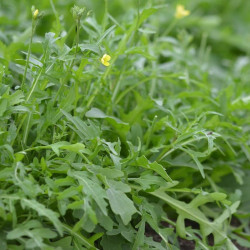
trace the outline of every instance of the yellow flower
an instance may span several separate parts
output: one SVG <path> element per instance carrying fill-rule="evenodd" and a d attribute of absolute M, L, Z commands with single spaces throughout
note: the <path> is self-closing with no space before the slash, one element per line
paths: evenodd
<path fill-rule="evenodd" d="M 186 10 L 183 5 L 177 5 L 176 8 L 175 17 L 178 19 L 180 19 L 189 15 L 190 15 L 190 11 Z"/>
<path fill-rule="evenodd" d="M 111 58 L 108 54 L 104 54 L 102 58 L 101 59 L 101 63 L 106 66 L 109 66 L 110 65 L 109 60 L 110 62 Z"/>
<path fill-rule="evenodd" d="M 38 9 L 36 9 L 33 14 L 33 18 L 36 19 L 39 13 Z"/>

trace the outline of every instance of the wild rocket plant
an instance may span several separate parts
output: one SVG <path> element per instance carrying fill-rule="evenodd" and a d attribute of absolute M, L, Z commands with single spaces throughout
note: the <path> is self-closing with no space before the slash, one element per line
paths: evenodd
<path fill-rule="evenodd" d="M 249 163 L 250 157 L 249 116 L 249 53 L 250 49 L 247 31 L 249 27 L 249 2 L 241 0 L 204 1 L 200 0 L 177 4 L 169 1 L 83 1 L 87 6 L 73 6 L 73 1 L 33 1 L 37 6 L 30 11 L 29 1 L 8 0 L 0 2 L 0 195 L 0 249 L 58 249 L 134 249 L 182 249 L 183 244 L 190 249 L 237 249 L 238 245 L 249 248 Z"/>

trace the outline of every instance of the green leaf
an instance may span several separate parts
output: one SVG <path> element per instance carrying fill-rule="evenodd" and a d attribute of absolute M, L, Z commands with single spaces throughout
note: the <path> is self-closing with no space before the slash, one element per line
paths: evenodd
<path fill-rule="evenodd" d="M 107 197 L 105 190 L 100 185 L 98 180 L 92 176 L 90 180 L 90 178 L 85 172 L 73 171 L 72 171 L 68 174 L 72 177 L 76 178 L 82 186 L 83 186 L 82 191 L 87 197 L 89 197 L 96 202 L 103 213 L 105 215 L 107 215 L 107 208 L 106 210 L 107 204 L 105 200 Z"/>
<path fill-rule="evenodd" d="M 59 149 L 63 146 L 65 146 L 69 144 L 69 142 L 68 142 L 60 141 L 62 142 L 58 142 L 50 145 L 48 146 L 51 147 L 51 148 L 56 154 L 57 155 L 59 156 L 60 152 Z"/>
<path fill-rule="evenodd" d="M 138 25 L 139 26 L 150 16 L 156 12 L 158 10 L 155 8 L 147 8 L 149 9 L 144 9 L 140 14 Z"/>
<path fill-rule="evenodd" d="M 136 100 L 137 104 L 135 108 L 127 114 L 125 114 L 123 120 L 127 122 L 131 125 L 136 123 L 136 122 L 140 123 L 143 115 L 146 113 L 144 112 L 154 107 L 154 102 L 149 98 L 143 98 L 139 92 L 134 91 L 134 93 Z"/>
<path fill-rule="evenodd" d="M 130 222 L 133 214 L 137 212 L 136 208 L 134 206 L 133 202 L 122 192 L 118 190 L 112 189 L 114 188 L 110 188 L 107 190 L 107 194 L 112 211 L 116 214 L 120 215 L 123 222 L 126 225 Z"/>
<path fill-rule="evenodd" d="M 112 116 L 109 116 L 104 113 L 100 110 L 96 108 L 93 108 L 86 112 L 85 116 L 89 118 L 93 118 L 106 119 L 108 123 L 112 126 L 119 135 L 124 139 L 130 128 L 129 124 L 124 122 L 117 118 Z"/>
<path fill-rule="evenodd" d="M 24 95 L 22 91 L 20 90 L 15 91 L 12 95 L 11 94 L 8 98 L 8 102 L 10 106 L 11 106 L 15 105 L 24 101 Z"/>
<path fill-rule="evenodd" d="M 62 200 L 73 196 L 79 194 L 79 191 L 77 187 L 72 186 L 66 189 L 61 192 L 60 193 L 58 196 L 58 200 Z"/>
<path fill-rule="evenodd" d="M 95 138 L 100 136 L 100 132 L 99 128 L 92 123 L 90 121 L 90 125 L 88 125 L 78 117 L 72 117 L 70 114 L 63 110 L 60 111 L 65 115 L 69 122 L 73 123 L 74 127 L 75 126 L 77 134 L 84 140 L 90 140 L 95 139 Z"/>
<path fill-rule="evenodd" d="M 91 51 L 97 54 L 100 54 L 100 49 L 97 45 L 93 44 L 79 44 L 79 48 L 80 48 L 82 52 L 87 51 L 85 50 Z"/>
<path fill-rule="evenodd" d="M 196 152 L 192 150 L 183 148 L 182 146 L 180 149 L 187 153 L 188 154 L 189 154 L 192 159 L 193 159 L 197 166 L 203 178 L 205 178 L 204 168 L 203 166 L 198 159 L 198 156 L 200 156 L 199 153 Z"/>
<path fill-rule="evenodd" d="M 145 221 L 143 218 L 142 220 L 139 224 L 139 227 L 136 237 L 132 250 L 135 250 L 140 249 L 138 248 L 144 245 L 145 231 Z"/>
<path fill-rule="evenodd" d="M 64 238 L 54 242 L 49 243 L 54 247 L 58 247 L 56 248 L 60 247 L 60 250 L 64 250 L 62 249 L 69 250 L 74 250 L 74 247 L 71 245 L 72 241 L 72 237 L 70 236 L 66 236 L 68 237 L 64 237 Z"/>
<path fill-rule="evenodd" d="M 7 233 L 7 239 L 13 240 L 16 239 L 23 240 L 25 236 L 26 237 L 30 238 L 26 243 L 26 247 L 29 249 L 38 247 L 41 248 L 45 248 L 44 239 L 50 239 L 54 238 L 58 235 L 57 234 L 48 228 L 44 228 L 40 222 L 36 220 L 31 220 L 23 224 L 20 224 L 13 230 Z"/>
<path fill-rule="evenodd" d="M 88 249 L 94 250 L 92 249 L 99 249 L 97 248 L 92 244 L 91 240 L 90 240 L 86 238 L 82 235 L 79 233 L 73 231 L 72 228 L 65 224 L 62 224 L 63 230 L 67 232 L 72 236 L 74 237 L 83 245 Z"/>
<path fill-rule="evenodd" d="M 3 115 L 7 109 L 8 103 L 7 99 L 0 99 L 0 117 L 3 116 Z"/>
<path fill-rule="evenodd" d="M 82 151 L 85 150 L 85 145 L 81 143 L 75 143 L 77 144 L 65 145 L 64 145 L 59 148 L 64 149 L 72 152 L 76 152 L 77 153 Z"/>
<path fill-rule="evenodd" d="M 105 38 L 107 36 L 116 28 L 116 25 L 114 25 L 112 26 L 103 33 L 103 34 L 99 39 L 97 43 L 98 46 Z"/>
<path fill-rule="evenodd" d="M 158 164 L 157 162 L 149 163 L 149 162 L 145 156 L 141 156 L 141 157 L 136 160 L 138 161 L 136 161 L 138 165 L 147 169 L 153 170 L 154 171 L 164 178 L 167 182 L 173 182 L 173 181 L 168 175 L 164 169 L 162 165 Z"/>
<path fill-rule="evenodd" d="M 47 208 L 42 204 L 38 202 L 35 200 L 22 199 L 21 202 L 21 203 L 23 206 L 24 207 L 28 207 L 34 210 L 41 216 L 43 216 L 49 219 L 49 221 L 51 221 L 61 236 L 63 232 L 62 229 L 61 222 L 59 221 L 58 216 L 55 212 Z"/>

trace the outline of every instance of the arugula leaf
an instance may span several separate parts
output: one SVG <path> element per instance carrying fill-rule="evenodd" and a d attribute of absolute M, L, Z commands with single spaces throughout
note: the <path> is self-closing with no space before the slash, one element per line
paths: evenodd
<path fill-rule="evenodd" d="M 110 188 L 107 190 L 107 194 L 112 211 L 116 214 L 120 215 L 123 222 L 126 225 L 130 222 L 133 214 L 137 212 L 137 211 L 133 203 L 122 191 L 113 189 L 114 188 Z"/>

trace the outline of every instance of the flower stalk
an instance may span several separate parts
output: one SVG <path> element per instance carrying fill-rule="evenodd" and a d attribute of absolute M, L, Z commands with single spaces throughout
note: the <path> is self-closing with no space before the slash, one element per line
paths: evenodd
<path fill-rule="evenodd" d="M 33 5 L 31 10 L 32 12 L 32 26 L 30 39 L 29 44 L 27 56 L 26 61 L 25 68 L 21 85 L 21 89 L 23 90 L 26 79 L 27 71 L 29 63 L 31 51 L 32 41 L 33 43 L 33 37 L 35 32 L 38 16 L 39 18 L 39 13 L 38 9 L 35 9 Z"/>

